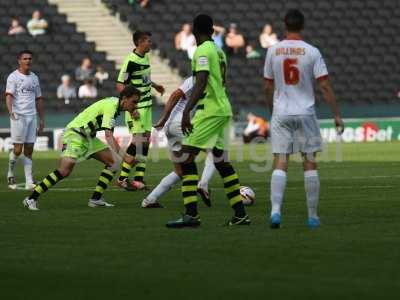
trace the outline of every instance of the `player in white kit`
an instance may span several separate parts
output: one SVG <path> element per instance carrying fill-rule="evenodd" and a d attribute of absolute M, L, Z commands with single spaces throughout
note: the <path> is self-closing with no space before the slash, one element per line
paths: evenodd
<path fill-rule="evenodd" d="M 32 52 L 28 50 L 23 50 L 18 55 L 18 68 L 7 77 L 6 92 L 5 90 L 7 107 L 10 117 L 10 121 L 11 137 L 14 147 L 9 156 L 9 165 L 7 177 L 9 188 L 13 189 L 17 188 L 14 171 L 17 161 L 23 150 L 24 157 L 25 189 L 34 189 L 34 183 L 32 173 L 32 155 L 35 141 L 38 133 L 42 132 L 44 125 L 44 119 L 43 100 L 38 77 L 30 70 L 33 56 Z M 37 113 L 39 116 L 39 128 L 37 125 Z"/>
<path fill-rule="evenodd" d="M 180 167 L 178 153 L 181 149 L 182 144 L 181 143 L 184 136 L 181 128 L 182 114 L 186 104 L 191 94 L 194 85 L 193 81 L 193 77 L 188 77 L 178 89 L 173 92 L 167 102 L 162 115 L 160 119 L 154 127 L 159 130 L 164 128 L 168 141 L 168 145 L 171 152 L 171 157 L 175 167 L 175 171 L 171 172 L 161 180 L 159 184 L 142 202 L 142 208 L 151 208 L 162 207 L 158 202 L 159 198 L 181 179 L 181 175 L 182 173 Z M 215 170 L 212 153 L 208 152 L 201 180 L 199 181 L 198 188 L 198 192 L 204 202 L 209 206 L 212 206 L 209 198 L 208 184 L 214 174 Z"/>
<path fill-rule="evenodd" d="M 265 86 L 267 102 L 272 115 L 271 126 L 271 135 L 272 151 L 274 155 L 274 168 L 271 179 L 271 202 L 272 206 L 270 220 L 271 228 L 280 228 L 281 220 L 281 210 L 287 178 L 288 160 L 290 154 L 301 152 L 303 157 L 304 179 L 308 212 L 308 227 L 317 228 L 320 224 L 317 209 L 319 199 L 320 183 L 315 159 L 317 151 L 321 151 L 321 135 L 315 111 L 314 80 L 318 81 L 324 98 L 331 108 L 335 118 L 335 124 L 339 134 L 343 132 L 343 121 L 333 91 L 329 82 L 327 68 L 319 50 L 311 45 L 303 41 L 300 33 L 304 26 L 304 15 L 298 10 L 289 10 L 284 19 L 287 33 L 286 39 L 269 48 L 266 57 L 264 70 Z"/>

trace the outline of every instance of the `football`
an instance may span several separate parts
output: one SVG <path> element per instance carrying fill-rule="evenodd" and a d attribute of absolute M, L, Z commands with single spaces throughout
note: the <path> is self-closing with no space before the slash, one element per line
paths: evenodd
<path fill-rule="evenodd" d="M 242 200 L 244 205 L 249 206 L 253 205 L 255 202 L 255 192 L 249 187 L 245 186 L 241 186 L 240 190 L 241 198 Z"/>

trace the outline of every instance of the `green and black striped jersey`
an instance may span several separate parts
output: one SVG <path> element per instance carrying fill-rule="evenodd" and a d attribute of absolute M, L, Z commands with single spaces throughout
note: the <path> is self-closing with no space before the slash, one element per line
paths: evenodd
<path fill-rule="evenodd" d="M 151 84 L 151 70 L 150 65 L 149 54 L 147 53 L 143 56 L 139 55 L 134 51 L 125 58 L 125 59 L 118 76 L 117 82 L 127 85 L 127 84 L 131 84 L 141 91 L 141 97 L 138 104 L 138 108 L 148 107 L 152 105 Z"/>

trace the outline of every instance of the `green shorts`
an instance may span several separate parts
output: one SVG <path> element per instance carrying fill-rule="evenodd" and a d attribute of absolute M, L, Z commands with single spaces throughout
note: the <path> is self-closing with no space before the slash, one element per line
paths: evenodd
<path fill-rule="evenodd" d="M 182 143 L 184 145 L 190 146 L 201 149 L 208 149 L 217 148 L 223 150 L 227 148 L 229 144 L 229 132 L 231 117 L 229 116 L 216 116 L 206 117 L 199 115 L 198 117 L 196 114 L 192 121 L 193 129 L 192 133 L 188 136 L 185 136 Z"/>
<path fill-rule="evenodd" d="M 138 120 L 134 120 L 131 116 L 129 112 L 125 112 L 125 121 L 130 133 L 134 134 L 136 133 L 140 133 L 151 132 L 152 130 L 152 107 L 146 107 L 144 108 L 139 108 L 138 110 L 140 117 Z"/>
<path fill-rule="evenodd" d="M 67 129 L 63 136 L 63 141 L 62 139 L 63 144 L 62 157 L 68 157 L 73 158 L 79 161 L 87 160 L 93 154 L 108 148 L 109 147 L 97 138 L 86 138 L 79 134 L 71 130 Z"/>

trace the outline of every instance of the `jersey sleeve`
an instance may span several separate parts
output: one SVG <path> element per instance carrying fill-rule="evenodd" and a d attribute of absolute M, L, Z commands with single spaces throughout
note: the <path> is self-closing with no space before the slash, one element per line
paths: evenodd
<path fill-rule="evenodd" d="M 273 80 L 274 78 L 272 64 L 272 52 L 273 52 L 272 48 L 269 48 L 266 55 L 264 67 L 264 78 L 268 80 Z"/>
<path fill-rule="evenodd" d="M 125 59 L 122 66 L 121 67 L 117 80 L 118 83 L 126 84 L 129 78 L 129 75 L 127 71 L 128 64 L 130 60 L 128 55 Z"/>
<path fill-rule="evenodd" d="M 208 72 L 210 71 L 209 52 L 207 48 L 201 46 L 197 48 L 193 58 L 194 62 L 193 69 L 194 72 L 206 71 Z"/>
<path fill-rule="evenodd" d="M 314 64 L 313 68 L 314 78 L 320 80 L 326 79 L 328 75 L 328 72 L 327 67 L 323 58 L 319 50 L 317 49 L 316 51 Z"/>
<path fill-rule="evenodd" d="M 110 130 L 114 128 L 115 126 L 115 120 L 114 116 L 116 111 L 115 112 L 115 107 L 111 100 L 110 99 L 109 103 L 104 105 L 103 108 L 103 117 L 101 127 L 103 129 L 108 129 Z"/>
<path fill-rule="evenodd" d="M 6 85 L 6 89 L 5 93 L 10 95 L 15 96 L 16 90 L 16 82 L 15 78 L 12 74 L 8 76 Z"/>
<path fill-rule="evenodd" d="M 39 80 L 36 76 L 36 84 L 37 82 L 35 89 L 35 99 L 42 97 L 42 94 Z"/>

